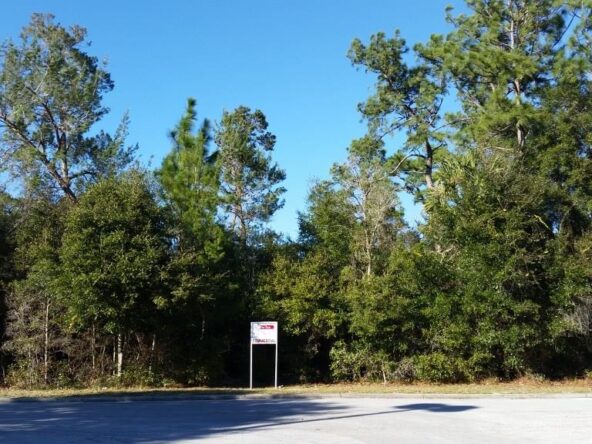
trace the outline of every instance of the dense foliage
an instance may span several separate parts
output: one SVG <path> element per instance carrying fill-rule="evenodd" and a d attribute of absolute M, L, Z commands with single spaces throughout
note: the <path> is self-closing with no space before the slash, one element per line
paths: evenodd
<path fill-rule="evenodd" d="M 592 371 L 592 8 L 589 1 L 467 0 L 469 14 L 447 14 L 452 31 L 410 48 L 397 31 L 389 38 L 384 32 L 352 43 L 348 58 L 375 78 L 375 91 L 359 108 L 369 131 L 350 145 L 345 162 L 332 166 L 330 177 L 311 186 L 306 210 L 299 215 L 299 238 L 286 240 L 266 225 L 283 203 L 285 172 L 272 159 L 276 139 L 263 112 L 243 106 L 222 115 L 217 125 L 197 121 L 197 102 L 191 98 L 171 136 L 171 148 L 157 171 L 151 172 L 134 162 L 134 148 L 125 146 L 127 116 L 114 134 L 90 129 L 109 111 L 100 102 L 114 85 L 104 66 L 82 49 L 87 31 L 80 27 L 64 28 L 50 16 L 34 15 L 18 43 L 8 41 L 0 49 L 0 165 L 9 184 L 0 196 L 0 373 L 5 384 L 24 387 L 107 384 L 246 384 L 248 322 L 265 318 L 279 320 L 281 331 L 280 377 L 284 382 L 375 379 L 382 380 L 473 381 L 491 377 L 509 379 L 531 374 L 549 377 L 579 376 Z M 413 227 L 405 222 L 400 196 L 409 192 L 423 208 L 424 221 Z"/>

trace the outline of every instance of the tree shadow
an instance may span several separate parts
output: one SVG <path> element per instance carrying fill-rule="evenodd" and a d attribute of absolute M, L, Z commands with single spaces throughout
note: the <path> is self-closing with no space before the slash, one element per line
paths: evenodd
<path fill-rule="evenodd" d="M 112 442 L 141 443 L 199 439 L 222 434 L 239 433 L 300 423 L 321 422 L 422 410 L 434 413 L 453 413 L 478 408 L 470 405 L 453 405 L 437 403 L 427 403 L 398 405 L 382 410 L 363 409 L 361 413 L 354 403 L 341 404 L 329 399 L 297 398 L 276 398 L 254 399 L 227 395 L 224 399 L 174 399 L 162 398 L 158 400 L 124 399 L 116 401 L 112 400 L 29 401 L 7 400 L 0 402 L 0 440 L 8 442 Z"/>
<path fill-rule="evenodd" d="M 439 403 L 417 403 L 415 404 L 411 404 L 401 405 L 397 407 L 400 410 L 406 411 L 421 410 L 430 411 L 428 412 L 445 413 L 460 412 L 469 410 L 477 408 L 476 406 L 468 405 L 455 405 Z"/>

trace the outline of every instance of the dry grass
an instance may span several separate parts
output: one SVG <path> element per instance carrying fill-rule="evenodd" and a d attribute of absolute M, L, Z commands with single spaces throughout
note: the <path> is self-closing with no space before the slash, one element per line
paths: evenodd
<path fill-rule="evenodd" d="M 457 394 L 461 395 L 468 394 L 541 394 L 564 393 L 592 393 L 592 379 L 580 379 L 556 381 L 542 381 L 524 378 L 513 382 L 486 381 L 478 383 L 458 384 L 431 384 L 425 383 L 399 384 L 343 384 L 321 385 L 295 386 L 286 387 L 284 391 L 288 392 L 312 394 L 316 393 L 323 394 L 329 393 L 342 394 L 361 394 L 365 393 L 372 394 Z"/>
<path fill-rule="evenodd" d="M 543 381 L 535 379 L 524 378 L 513 382 L 485 381 L 480 383 L 466 384 L 428 384 L 424 383 L 402 384 L 379 384 L 373 383 L 297 385 L 281 387 L 277 390 L 273 388 L 265 388 L 252 390 L 232 388 L 205 388 L 201 387 L 185 388 L 147 388 L 143 387 L 127 388 L 54 389 L 36 390 L 0 389 L 0 397 L 9 398 L 57 398 L 115 396 L 119 395 L 134 396 L 167 395 L 173 396 L 196 395 L 210 396 L 221 395 L 292 395 L 296 396 L 337 395 L 345 396 L 350 395 L 396 396 L 397 394 L 416 395 L 433 395 L 437 394 L 450 395 L 538 395 L 570 393 L 579 394 L 592 394 L 592 378 L 555 381 Z"/>

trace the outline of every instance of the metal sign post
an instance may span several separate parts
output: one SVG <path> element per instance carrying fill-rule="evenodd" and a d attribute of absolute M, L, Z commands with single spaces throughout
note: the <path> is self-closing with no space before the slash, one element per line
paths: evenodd
<path fill-rule="evenodd" d="M 274 383 L 276 390 L 278 385 L 278 323 L 274 321 L 268 321 L 264 322 L 251 322 L 250 347 L 250 357 L 249 388 L 253 389 L 253 345 L 275 345 L 275 376 Z"/>

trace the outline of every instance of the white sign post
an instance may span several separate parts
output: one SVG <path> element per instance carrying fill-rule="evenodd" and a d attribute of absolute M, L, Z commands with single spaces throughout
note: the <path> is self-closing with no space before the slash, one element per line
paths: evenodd
<path fill-rule="evenodd" d="M 275 387 L 277 390 L 278 372 L 278 323 L 274 321 L 268 321 L 264 322 L 251 322 L 250 345 L 250 389 L 253 389 L 253 345 L 275 345 Z"/>

